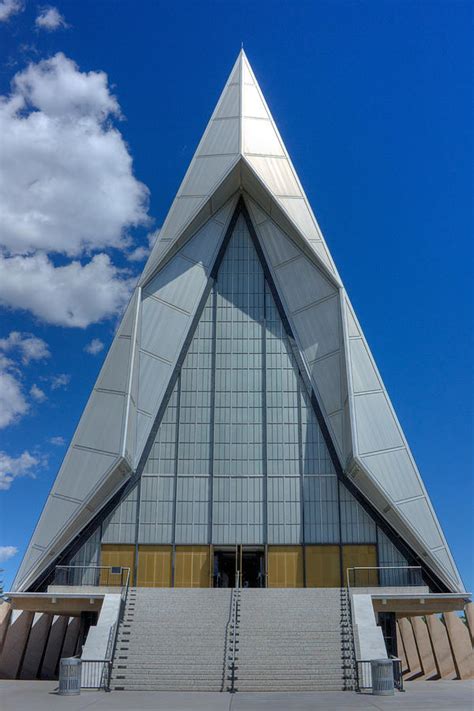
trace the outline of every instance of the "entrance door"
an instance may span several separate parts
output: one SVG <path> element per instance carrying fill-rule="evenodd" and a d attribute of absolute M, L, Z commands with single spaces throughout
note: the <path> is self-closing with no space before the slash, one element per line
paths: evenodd
<path fill-rule="evenodd" d="M 265 587 L 265 565 L 264 550 L 246 550 L 244 546 L 241 556 L 241 568 L 242 578 L 241 583 L 243 588 L 251 587 L 252 588 L 261 588 Z"/>
<path fill-rule="evenodd" d="M 240 584 L 244 587 L 265 587 L 265 565 L 264 550 L 248 548 L 241 545 L 237 545 L 233 548 L 227 548 L 218 549 L 214 548 L 214 571 L 213 575 L 214 587 L 233 587 L 235 584 L 236 573 L 240 572 Z"/>

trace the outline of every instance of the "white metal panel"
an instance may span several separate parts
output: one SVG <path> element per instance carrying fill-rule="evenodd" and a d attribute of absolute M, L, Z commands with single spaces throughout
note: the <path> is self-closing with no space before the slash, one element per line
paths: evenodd
<path fill-rule="evenodd" d="M 453 581 L 457 581 L 457 573 L 447 550 L 444 546 L 443 548 L 432 552 L 432 554 L 441 566 L 442 569 L 450 572 Z"/>
<path fill-rule="evenodd" d="M 235 155 L 214 155 L 210 156 L 197 157 L 189 174 L 179 193 L 180 197 L 193 196 L 208 196 L 213 188 L 217 187 L 231 167 L 235 160 Z"/>
<path fill-rule="evenodd" d="M 74 438 L 74 443 L 80 446 L 94 449 L 101 451 L 119 454 L 121 449 L 122 434 L 125 410 L 125 395 L 117 393 L 93 391 L 86 410 L 80 422 Z M 68 471 L 69 484 L 64 483 L 66 489 L 73 481 L 76 474 L 72 471 Z"/>
<path fill-rule="evenodd" d="M 277 268 L 278 279 L 284 289 L 287 302 L 289 307 L 292 312 L 310 305 L 327 297 L 337 295 L 337 290 L 309 260 L 305 257 L 300 257 L 299 259 L 293 260 Z"/>
<path fill-rule="evenodd" d="M 283 262 L 299 257 L 301 253 L 276 225 L 272 220 L 267 220 L 259 225 L 259 231 L 262 239 L 265 243 L 266 248 L 271 264 L 275 267 Z"/>
<path fill-rule="evenodd" d="M 321 260 L 333 273 L 335 272 L 333 263 L 330 256 L 329 252 L 325 244 L 322 240 L 309 239 L 308 241 L 310 245 L 316 254 Z"/>
<path fill-rule="evenodd" d="M 309 240 L 319 239 L 320 237 L 319 233 L 305 200 L 302 198 L 294 198 L 280 197 L 279 202 L 287 212 L 289 216 L 306 239 Z"/>
<path fill-rule="evenodd" d="M 137 413 L 136 426 L 136 442 L 134 466 L 137 466 L 144 449 L 152 426 L 155 419 L 146 413 L 138 411 Z"/>
<path fill-rule="evenodd" d="M 157 262 L 157 256 L 154 248 L 158 247 L 157 251 L 159 251 L 159 245 L 163 239 L 175 239 L 191 218 L 203 205 L 205 201 L 203 197 L 177 197 L 174 202 L 171 208 L 161 232 L 159 241 L 153 249 L 145 270 L 147 274 L 154 270 L 154 266 Z"/>
<path fill-rule="evenodd" d="M 193 310 L 196 300 L 196 292 L 207 278 L 203 266 L 199 263 L 192 263 L 178 254 L 144 287 L 144 293 L 147 297 L 152 296 L 189 313 Z M 206 232 L 202 231 L 201 236 L 205 242 Z M 195 249 L 201 247 L 195 243 Z"/>
<path fill-rule="evenodd" d="M 198 233 L 195 237 L 187 242 L 181 251 L 183 255 L 206 266 L 210 263 L 220 242 L 220 238 L 222 234 L 222 224 L 213 219 L 208 222 Z"/>
<path fill-rule="evenodd" d="M 357 428 L 358 450 L 360 455 L 371 452 L 376 452 L 402 446 L 403 444 L 399 431 L 388 404 L 385 394 L 382 391 L 355 396 L 354 400 Z"/>
<path fill-rule="evenodd" d="M 284 152 L 283 148 L 270 120 L 243 117 L 243 151 L 245 155 L 254 154 L 272 156 L 283 156 Z"/>
<path fill-rule="evenodd" d="M 293 315 L 293 319 L 307 362 L 310 363 L 316 359 L 339 349 L 341 340 L 339 321 L 339 306 L 337 294 L 331 298 Z"/>
<path fill-rule="evenodd" d="M 114 340 L 111 346 L 105 362 L 98 379 L 95 387 L 102 389 L 126 392 L 128 384 L 131 348 L 131 341 L 130 337 L 122 337 L 118 336 Z"/>
<path fill-rule="evenodd" d="M 411 460 L 405 448 L 396 450 L 392 450 L 368 456 L 362 458 L 365 466 L 369 471 L 373 478 L 388 494 L 394 502 L 422 495 L 423 493 L 422 487 Z"/>
<path fill-rule="evenodd" d="M 139 366 L 138 401 L 137 405 L 139 409 L 152 415 L 156 415 L 158 409 L 168 381 L 171 374 L 171 365 L 141 351 L 139 355 Z"/>
<path fill-rule="evenodd" d="M 399 503 L 398 507 L 401 513 L 405 516 L 412 526 L 426 543 L 429 548 L 434 548 L 444 545 L 434 518 L 426 498 L 422 497 L 411 501 Z"/>
<path fill-rule="evenodd" d="M 220 210 L 213 215 L 213 220 L 223 225 L 227 224 L 235 208 L 236 202 L 236 198 L 234 197 L 227 201 Z"/>
<path fill-rule="evenodd" d="M 141 347 L 145 350 L 166 360 L 171 363 L 177 355 L 178 348 L 190 323 L 190 316 L 166 304 L 162 303 L 151 297 L 147 297 L 142 304 L 142 314 L 143 330 L 141 342 Z"/>
<path fill-rule="evenodd" d="M 381 389 L 381 384 L 373 366 L 364 341 L 359 338 L 354 339 L 350 339 L 349 343 L 352 372 L 353 384 L 354 392 L 359 393 Z"/>
<path fill-rule="evenodd" d="M 356 337 L 361 335 L 350 305 L 345 298 L 345 308 L 347 316 L 348 332 L 349 337 Z"/>
<path fill-rule="evenodd" d="M 268 113 L 257 88 L 253 85 L 244 86 L 246 87 L 242 93 L 242 112 L 245 117 L 251 117 L 263 119 L 269 118 Z"/>
<path fill-rule="evenodd" d="M 73 447 L 67 454 L 67 466 L 71 468 L 75 474 L 74 478 L 67 482 L 67 488 L 64 481 L 60 479 L 55 482 L 51 493 L 76 499 L 82 502 L 86 499 L 88 495 L 109 471 L 115 465 L 116 459 L 115 455 L 96 451 L 78 449 Z"/>
<path fill-rule="evenodd" d="M 264 157 L 256 155 L 248 155 L 247 160 L 250 165 L 255 171 L 273 195 L 277 197 L 279 202 L 282 200 L 277 196 L 289 196 L 296 198 L 300 198 L 301 192 L 292 172 L 288 162 L 285 158 L 269 157 Z M 307 239 L 315 235 L 307 229 L 302 235 Z M 286 208 L 286 203 L 282 206 Z M 291 213 L 289 217 L 293 217 Z"/>
<path fill-rule="evenodd" d="M 133 332 L 138 296 L 138 291 L 139 290 L 135 289 L 127 307 L 121 323 L 117 332 L 118 336 L 131 336 Z"/>
<path fill-rule="evenodd" d="M 341 410 L 343 404 L 341 386 L 341 357 L 339 352 L 335 353 L 313 363 L 311 367 L 311 374 L 318 388 L 319 394 L 323 402 L 326 413 L 329 414 Z"/>
<path fill-rule="evenodd" d="M 259 225 L 263 223 L 269 219 L 269 215 L 268 215 L 262 210 L 260 208 L 253 200 L 247 199 L 246 201 L 248 205 L 252 219 L 255 225 Z"/>
<path fill-rule="evenodd" d="M 72 501 L 62 497 L 59 498 L 50 493 L 35 533 L 35 544 L 40 548 L 47 550 L 53 540 L 77 511 L 80 505 L 77 501 Z"/>
<path fill-rule="evenodd" d="M 240 119 L 238 118 L 230 118 L 213 120 L 209 129 L 201 142 L 198 151 L 199 156 L 205 155 L 236 154 L 239 152 L 239 141 Z"/>
<path fill-rule="evenodd" d="M 221 118 L 238 117 L 240 108 L 240 88 L 238 83 L 236 84 L 228 84 L 223 93 L 213 118 Z"/>

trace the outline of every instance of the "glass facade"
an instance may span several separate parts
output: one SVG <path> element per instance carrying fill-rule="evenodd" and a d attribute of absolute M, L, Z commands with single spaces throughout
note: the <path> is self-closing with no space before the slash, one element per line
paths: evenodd
<path fill-rule="evenodd" d="M 221 545 L 376 544 L 377 538 L 376 524 L 338 479 L 316 416 L 298 368 L 287 333 L 244 218 L 239 215 L 153 443 L 138 485 L 102 524 L 102 542 L 120 544 L 189 545 L 208 544 Z M 383 537 L 384 559 L 402 557 Z"/>

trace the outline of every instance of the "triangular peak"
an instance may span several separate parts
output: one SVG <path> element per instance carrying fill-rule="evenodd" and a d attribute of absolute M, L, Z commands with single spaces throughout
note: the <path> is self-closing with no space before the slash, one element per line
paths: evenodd
<path fill-rule="evenodd" d="M 208 219 L 216 207 L 216 198 L 228 199 L 234 190 L 245 189 L 256 198 L 261 191 L 267 194 L 279 214 L 314 250 L 330 272 L 338 279 L 337 272 L 318 225 L 267 104 L 246 56 L 242 49 L 232 70 L 164 223 L 157 243 L 153 249 L 143 274 L 144 281 L 157 271 L 168 249 L 186 234 L 191 234 L 200 220 Z"/>

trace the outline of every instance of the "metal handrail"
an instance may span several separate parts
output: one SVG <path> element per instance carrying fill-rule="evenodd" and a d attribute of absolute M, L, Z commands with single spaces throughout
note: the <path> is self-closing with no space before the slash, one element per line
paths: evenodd
<path fill-rule="evenodd" d="M 240 583 L 241 579 L 240 575 L 240 571 L 236 571 L 235 586 L 232 592 L 232 602 L 230 624 L 230 628 L 231 632 L 230 637 L 231 652 L 229 664 L 231 675 L 231 681 L 230 692 L 235 693 L 235 682 L 236 660 L 237 631 L 238 619 L 239 596 L 240 592 Z"/>
<path fill-rule="evenodd" d="M 351 587 L 350 580 L 350 573 L 358 571 L 384 571 L 382 570 L 392 571 L 396 570 L 401 571 L 418 571 L 420 579 L 418 582 L 423 583 L 422 574 L 422 566 L 356 566 L 346 568 L 347 586 L 349 591 Z M 380 582 L 375 585 L 368 585 L 364 587 L 380 587 Z M 411 583 L 415 586 L 418 583 Z M 406 585 L 410 585 L 410 583 L 406 583 Z M 354 584 L 353 587 L 357 587 Z"/>
<path fill-rule="evenodd" d="M 90 585 L 94 587 L 108 586 L 110 576 L 120 576 L 120 587 L 124 588 L 128 588 L 130 577 L 130 567 L 121 566 L 78 565 L 60 565 L 55 567 L 55 578 L 53 584 L 60 585 L 71 586 Z M 81 570 L 84 571 L 91 571 L 92 579 L 89 583 L 82 580 L 78 583 L 76 579 L 70 580 L 70 573 L 75 573 Z M 105 582 L 101 580 L 102 571 L 107 571 L 107 579 Z M 63 580 L 58 580 L 61 576 L 65 576 Z M 121 572 L 113 572 L 118 569 Z"/>

